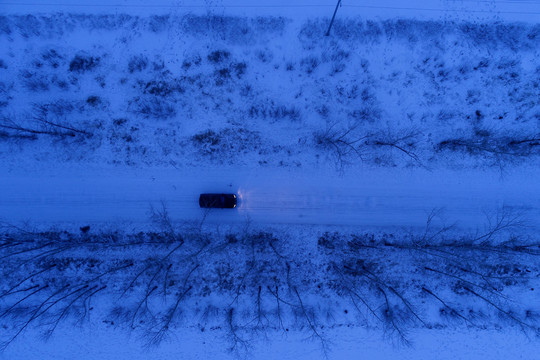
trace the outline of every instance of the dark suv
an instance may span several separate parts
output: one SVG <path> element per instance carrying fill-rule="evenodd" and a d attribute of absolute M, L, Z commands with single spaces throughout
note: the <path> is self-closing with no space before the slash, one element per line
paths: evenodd
<path fill-rule="evenodd" d="M 208 193 L 204 194 L 201 194 L 199 198 L 199 204 L 201 208 L 235 208 L 237 205 L 237 196 L 234 194 L 215 194 Z"/>

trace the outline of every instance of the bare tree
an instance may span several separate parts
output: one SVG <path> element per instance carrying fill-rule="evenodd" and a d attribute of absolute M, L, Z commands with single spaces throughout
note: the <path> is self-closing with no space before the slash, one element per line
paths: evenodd
<path fill-rule="evenodd" d="M 338 122 L 333 123 L 327 123 L 326 130 L 315 132 L 314 136 L 315 144 L 320 147 L 332 151 L 336 158 L 336 163 L 341 172 L 342 171 L 350 156 L 353 155 L 363 161 L 362 147 L 364 146 L 363 140 L 367 139 L 371 135 L 357 135 L 360 123 L 356 123 L 345 128 L 338 127 Z"/>
<path fill-rule="evenodd" d="M 317 338 L 320 342 L 321 347 L 324 354 L 327 359 L 329 350 L 328 343 L 325 337 L 323 337 L 318 328 L 318 325 L 314 316 L 310 311 L 308 311 L 298 291 L 297 287 L 294 287 L 294 291 L 298 300 L 299 307 L 304 318 L 308 324 L 312 332 L 313 336 Z"/>
<path fill-rule="evenodd" d="M 414 151 L 417 141 L 417 137 L 419 134 L 419 132 L 412 130 L 396 135 L 389 131 L 385 132 L 381 132 L 373 135 L 365 143 L 365 145 L 376 147 L 388 147 L 399 150 L 399 151 L 415 161 L 418 165 L 422 165 L 422 162 L 418 156 Z"/>
<path fill-rule="evenodd" d="M 166 312 L 159 320 L 156 325 L 157 329 L 156 331 L 151 331 L 148 340 L 147 345 L 151 346 L 155 346 L 160 344 L 164 339 L 168 333 L 172 322 L 179 309 L 180 302 L 184 299 L 187 294 L 194 286 L 188 284 L 189 279 L 195 270 L 201 265 L 197 264 L 186 274 L 182 288 L 178 291 L 175 302 Z"/>
<path fill-rule="evenodd" d="M 241 352 L 247 353 L 249 349 L 249 342 L 240 336 L 238 332 L 239 330 L 239 326 L 235 325 L 234 316 L 234 309 L 232 306 L 227 312 L 227 322 L 228 330 L 230 335 L 231 343 L 229 350 L 234 353 L 243 353 Z"/>
<path fill-rule="evenodd" d="M 487 224 L 485 233 L 476 236 L 472 239 L 472 243 L 482 246 L 490 245 L 497 235 L 509 232 L 515 230 L 523 229 L 527 224 L 523 217 L 523 214 L 513 211 L 507 207 L 503 207 L 494 215 L 486 214 Z"/>
<path fill-rule="evenodd" d="M 465 321 L 466 322 L 476 327 L 477 325 L 475 324 L 469 319 L 462 315 L 459 311 L 454 308 L 450 306 L 443 300 L 438 296 L 436 295 L 431 291 L 424 287 L 422 287 L 422 290 L 432 296 L 436 299 L 443 304 L 444 308 L 449 310 L 452 317 L 453 316 L 458 317 Z"/>

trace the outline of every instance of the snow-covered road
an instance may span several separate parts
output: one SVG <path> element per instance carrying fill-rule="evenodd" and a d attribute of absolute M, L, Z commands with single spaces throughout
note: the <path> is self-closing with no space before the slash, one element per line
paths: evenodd
<path fill-rule="evenodd" d="M 142 225 L 149 222 L 150 207 L 165 204 L 174 221 L 203 219 L 204 211 L 198 208 L 198 195 L 202 192 L 233 192 L 239 194 L 239 207 L 234 210 L 212 210 L 205 219 L 213 223 L 241 223 L 249 219 L 254 223 L 277 224 L 309 224 L 365 226 L 424 226 L 428 215 L 433 209 L 441 209 L 442 218 L 437 219 L 466 228 L 482 227 L 486 220 L 486 214 L 493 215 L 504 206 L 523 213 L 531 225 L 540 227 L 540 187 L 537 182 L 540 172 L 532 170 L 501 177 L 500 173 L 475 171 L 461 172 L 438 171 L 434 173 L 425 170 L 403 171 L 376 171 L 340 176 L 318 173 L 210 169 L 206 170 L 180 171 L 165 170 L 120 172 L 113 170 L 101 172 L 91 171 L 83 175 L 74 175 L 80 172 L 46 172 L 30 176 L 24 173 L 9 173 L 0 177 L 0 220 L 15 224 L 25 222 L 48 225 L 66 223 L 84 224 L 122 222 Z"/>

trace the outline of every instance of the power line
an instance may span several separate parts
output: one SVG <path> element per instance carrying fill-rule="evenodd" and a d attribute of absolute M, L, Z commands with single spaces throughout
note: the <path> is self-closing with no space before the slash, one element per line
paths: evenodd
<path fill-rule="evenodd" d="M 473 10 L 447 9 L 425 8 L 403 7 L 378 6 L 360 5 L 342 5 L 344 6 L 356 8 L 386 9 L 397 10 L 431 11 L 450 12 L 455 12 L 478 13 L 494 13 L 498 14 L 502 13 L 507 14 L 521 14 L 536 15 L 540 15 L 540 11 L 538 12 L 533 12 L 511 11 L 486 10 Z"/>
<path fill-rule="evenodd" d="M 515 0 L 510 1 L 502 0 L 459 0 L 459 2 L 472 3 L 482 3 L 499 4 L 503 3 L 504 4 L 538 4 L 538 1 L 532 0 Z M 458 2 L 458 0 L 446 0 L 449 1 L 454 1 Z"/>
<path fill-rule="evenodd" d="M 174 8 L 197 9 L 201 9 L 252 8 L 285 8 L 289 9 L 298 8 L 332 8 L 336 5 L 330 4 L 310 4 L 296 5 L 292 4 L 278 5 L 185 5 L 178 5 L 172 4 L 168 5 L 152 4 L 154 5 L 144 4 L 80 4 L 58 3 L 24 3 L 0 2 L 0 5 L 17 6 L 55 6 L 89 8 L 101 7 L 116 8 Z M 536 12 L 520 11 L 488 10 L 457 9 L 435 8 L 409 7 L 380 6 L 370 5 L 354 5 L 342 4 L 341 7 L 389 10 L 421 11 L 442 12 L 469 13 L 505 14 L 528 15 L 540 15 L 540 11 Z M 488 0 L 461 0 L 471 3 L 493 3 Z M 495 4 L 500 3 L 528 3 L 524 1 L 496 1 Z"/>
<path fill-rule="evenodd" d="M 12 3 L 0 2 L 0 5 L 21 6 L 55 6 L 78 7 L 123 7 L 127 8 L 131 7 L 150 8 L 291 8 L 314 7 L 318 7 L 322 8 L 335 6 L 332 4 L 328 5 L 322 4 L 311 4 L 295 5 L 291 4 L 281 5 L 208 5 L 177 5 L 173 4 L 167 5 L 154 4 L 156 5 L 140 4 L 80 4 L 58 3 Z"/>

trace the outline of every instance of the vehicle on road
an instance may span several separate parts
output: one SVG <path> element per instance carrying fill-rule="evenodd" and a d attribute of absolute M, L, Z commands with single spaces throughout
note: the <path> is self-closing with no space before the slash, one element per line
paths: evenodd
<path fill-rule="evenodd" d="M 199 204 L 201 208 L 235 208 L 237 205 L 237 198 L 236 194 L 223 194 L 209 193 L 205 193 L 200 195 L 199 200 Z"/>

